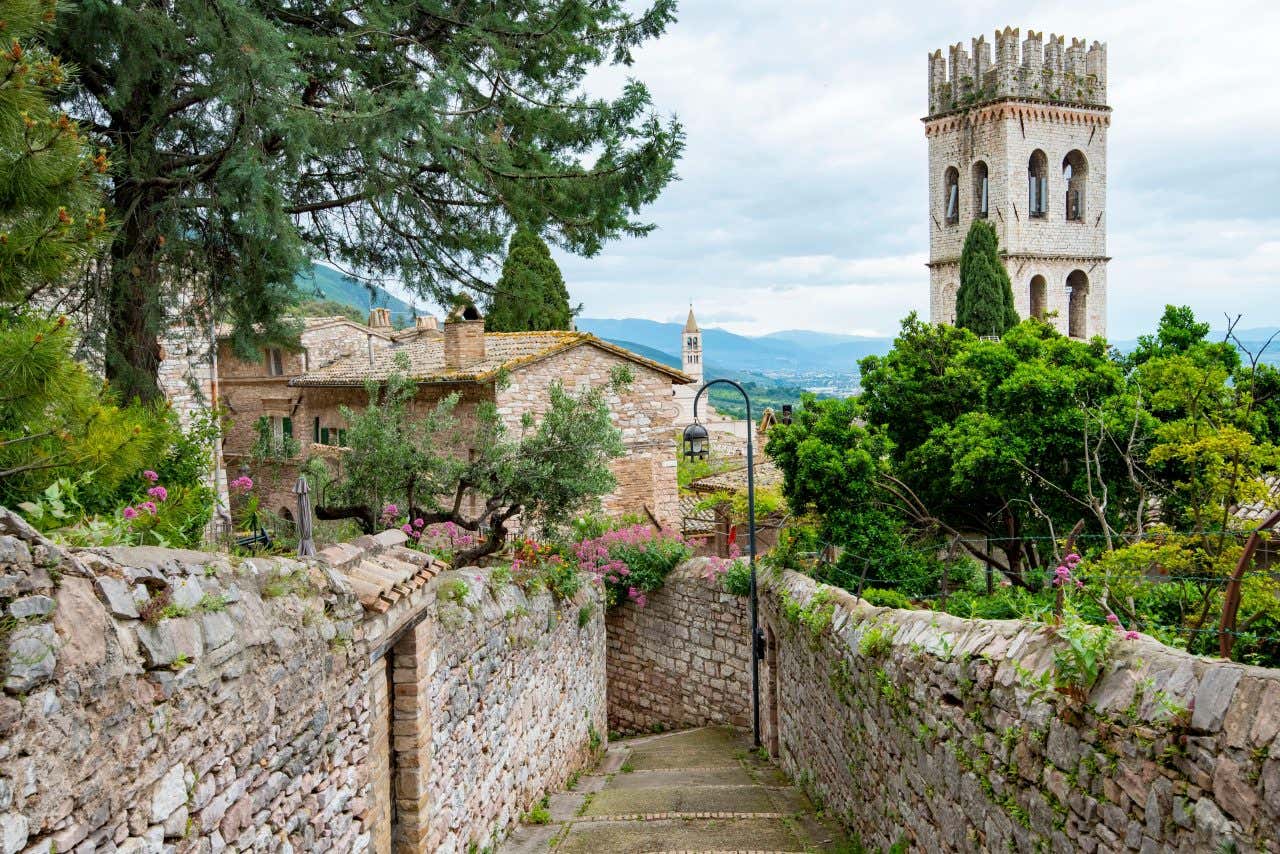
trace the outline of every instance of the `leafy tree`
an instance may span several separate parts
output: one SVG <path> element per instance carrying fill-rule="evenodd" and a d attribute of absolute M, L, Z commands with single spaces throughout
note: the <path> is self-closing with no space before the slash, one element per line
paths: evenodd
<path fill-rule="evenodd" d="M 7 44 L 0 44 L 0 301 L 21 306 L 96 252 L 106 234 L 107 225 L 102 203 L 103 175 L 109 167 L 105 156 L 90 149 L 80 128 L 49 102 L 68 82 L 68 70 L 36 39 L 54 18 L 55 0 L 0 0 L 0 35 Z"/>
<path fill-rule="evenodd" d="M 388 503 L 428 524 L 450 522 L 470 532 L 486 531 L 484 541 L 456 558 L 462 564 L 499 550 L 505 541 L 511 520 L 519 514 L 521 527 L 548 531 L 567 524 L 615 486 L 608 462 L 623 453 L 620 433 L 613 425 L 603 388 L 590 388 L 571 395 L 557 383 L 550 386 L 549 406 L 538 422 L 526 415 L 518 434 L 511 434 L 491 402 L 481 402 L 463 431 L 456 416 L 457 396 L 446 397 L 425 413 L 409 409 L 418 385 L 406 376 L 407 362 L 401 357 L 396 370 L 381 389 L 375 382 L 367 387 L 371 404 L 361 411 L 343 410 L 348 426 L 347 444 L 352 448 L 342 463 L 343 479 L 334 486 L 335 504 L 316 508 L 318 518 L 355 518 L 370 534 Z M 478 497 L 479 510 L 469 510 L 467 498 Z"/>
<path fill-rule="evenodd" d="M 766 450 L 784 473 L 784 494 L 791 509 L 815 515 L 819 521 L 819 535 L 823 542 L 841 547 L 843 553 L 835 566 L 827 569 L 823 579 L 851 589 L 891 586 L 912 595 L 932 594 L 941 575 L 941 566 L 934 556 L 937 538 L 913 536 L 901 519 L 887 509 L 881 478 L 886 470 L 888 445 L 880 432 L 864 427 L 862 409 L 857 400 L 818 399 L 807 393 L 791 424 L 777 424 L 770 432 Z"/>
<path fill-rule="evenodd" d="M 545 242 L 531 229 L 519 229 L 513 235 L 503 269 L 485 318 L 487 331 L 507 332 L 569 329 L 574 313 L 562 275 Z"/>
<path fill-rule="evenodd" d="M 657 118 L 644 85 L 632 79 L 613 100 L 585 95 L 584 77 L 601 64 L 629 64 L 633 48 L 659 35 L 674 18 L 674 0 L 661 0 L 633 15 L 620 0 L 532 0 L 522 3 L 445 3 L 440 0 L 245 2 L 238 0 L 171 0 L 162 4 L 94 1 L 64 9 L 56 48 L 81 68 L 82 87 L 70 106 L 113 157 L 111 204 L 122 220 L 109 253 L 100 298 L 107 316 L 105 350 L 108 375 L 126 396 L 156 397 L 157 333 L 173 290 L 196 291 L 194 303 L 235 325 L 233 342 L 242 356 L 253 357 L 258 339 L 289 336 L 277 320 L 294 298 L 292 278 L 308 258 L 322 258 L 373 276 L 396 277 L 419 294 L 444 304 L 458 287 L 491 290 L 474 272 L 493 262 L 514 222 L 529 223 L 567 250 L 591 255 L 610 239 L 649 231 L 636 214 L 670 182 L 684 136 L 678 123 Z"/>
<path fill-rule="evenodd" d="M 981 336 L 1000 336 L 1019 322 L 1015 309 L 1010 279 L 1000 259 L 996 229 L 989 221 L 978 219 L 973 222 L 964 242 L 959 265 L 960 281 L 956 299 L 956 326 L 968 329 Z"/>

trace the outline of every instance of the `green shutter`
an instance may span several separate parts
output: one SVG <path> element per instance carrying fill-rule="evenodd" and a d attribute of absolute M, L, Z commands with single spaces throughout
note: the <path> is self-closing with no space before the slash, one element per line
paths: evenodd
<path fill-rule="evenodd" d="M 329 428 L 319 428 L 320 442 L 325 445 L 329 445 L 330 432 Z"/>
<path fill-rule="evenodd" d="M 314 418 L 313 425 L 313 442 L 319 443 L 321 440 L 320 436 L 321 436 L 320 420 L 318 416 Z"/>
<path fill-rule="evenodd" d="M 292 419 L 289 417 L 282 417 L 282 435 L 286 438 L 293 438 L 293 428 Z"/>

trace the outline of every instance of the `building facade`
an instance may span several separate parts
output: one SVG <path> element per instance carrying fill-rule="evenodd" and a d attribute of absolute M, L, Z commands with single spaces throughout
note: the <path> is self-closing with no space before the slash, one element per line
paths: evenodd
<path fill-rule="evenodd" d="M 674 437 L 676 429 L 671 387 L 691 382 L 680 372 L 580 332 L 485 333 L 483 319 L 477 314 L 451 316 L 441 328 L 429 320 L 395 333 L 375 312 L 368 326 L 340 318 L 310 319 L 298 352 L 268 350 L 260 363 L 236 359 L 224 341 L 219 348 L 221 397 L 229 416 L 223 450 L 232 478 L 242 471 L 253 477 L 262 508 L 289 519 L 296 499 L 292 492 L 301 464 L 310 457 L 324 459 L 333 473 L 341 473 L 347 425 L 342 408 L 359 409 L 367 405 L 366 383 L 384 381 L 394 371 L 397 354 L 406 356 L 419 389 L 410 407 L 425 414 L 447 395 L 459 395 L 454 414 L 463 437 L 482 403 L 493 403 L 507 428 L 518 435 L 526 414 L 539 419 L 549 405 L 551 384 L 558 381 L 570 391 L 586 386 L 607 387 L 617 367 L 628 367 L 634 379 L 627 390 L 607 396 L 614 423 L 621 432 L 626 454 L 611 464 L 618 485 L 603 501 L 603 510 L 611 515 L 636 512 L 665 526 L 679 523 Z M 273 457 L 267 463 L 258 452 L 266 441 Z M 467 500 L 482 503 L 480 495 Z"/>
<path fill-rule="evenodd" d="M 928 55 L 928 114 L 923 120 L 928 143 L 930 315 L 933 322 L 954 323 L 959 279 L 959 259 L 966 234 L 975 219 L 987 219 L 995 228 L 1020 317 L 1041 317 L 1075 339 L 1106 335 L 1107 268 L 1106 239 L 1106 142 L 1111 110 L 1107 105 L 1106 45 L 1065 38 L 1030 31 L 1021 43 L 1019 29 L 1007 28 L 995 32 L 995 55 L 983 36 L 973 40 L 971 54 L 960 43 Z"/>

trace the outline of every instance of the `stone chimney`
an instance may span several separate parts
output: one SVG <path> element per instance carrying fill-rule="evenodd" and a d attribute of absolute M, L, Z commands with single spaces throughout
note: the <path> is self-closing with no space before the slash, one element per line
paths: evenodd
<path fill-rule="evenodd" d="M 367 325 L 372 329 L 385 330 L 390 330 L 392 327 L 390 309 L 383 307 L 371 309 Z"/>
<path fill-rule="evenodd" d="M 449 370 L 464 370 L 483 361 L 486 356 L 483 317 L 472 303 L 463 303 L 454 308 L 444 323 L 444 339 L 443 343 L 445 368 Z"/>
<path fill-rule="evenodd" d="M 438 322 L 436 316 L 415 316 L 415 329 L 419 331 L 429 331 L 433 332 L 438 330 Z"/>

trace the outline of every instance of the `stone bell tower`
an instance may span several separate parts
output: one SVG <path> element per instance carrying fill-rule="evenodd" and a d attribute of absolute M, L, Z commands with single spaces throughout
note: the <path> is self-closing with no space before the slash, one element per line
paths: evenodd
<path fill-rule="evenodd" d="M 1018 315 L 1044 317 L 1065 334 L 1081 339 L 1106 334 L 1106 140 L 1111 111 L 1106 102 L 1106 45 L 1061 37 L 1029 31 L 1022 43 L 1018 29 L 995 31 L 995 55 L 983 36 L 972 40 L 970 54 L 961 43 L 928 55 L 928 114 L 923 120 L 928 143 L 930 315 L 933 322 L 954 323 L 961 248 L 972 221 L 986 218 L 996 229 L 1004 264 L 1010 276 Z"/>
<path fill-rule="evenodd" d="M 703 379 L 703 369 L 701 339 L 701 332 L 695 319 L 692 307 L 690 307 L 687 319 L 682 331 L 682 371 L 693 378 L 700 384 Z"/>

